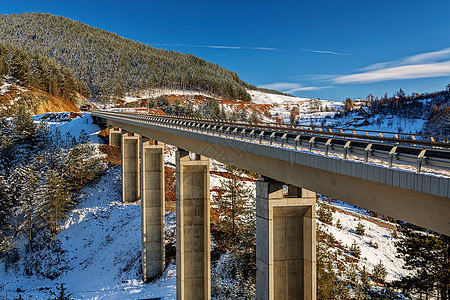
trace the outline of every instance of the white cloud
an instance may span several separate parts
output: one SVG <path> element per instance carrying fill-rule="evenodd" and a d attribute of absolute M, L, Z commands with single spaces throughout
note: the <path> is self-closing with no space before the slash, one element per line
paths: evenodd
<path fill-rule="evenodd" d="M 266 88 L 270 89 L 279 90 L 284 92 L 291 93 L 298 91 L 306 91 L 317 90 L 326 88 L 330 88 L 330 86 L 319 87 L 315 86 L 302 86 L 301 84 L 297 83 L 292 83 L 278 82 L 276 83 L 266 84 L 261 86 L 262 88 Z"/>
<path fill-rule="evenodd" d="M 427 78 L 434 77 L 450 76 L 450 60 L 444 62 L 424 64 L 415 64 L 393 67 L 383 68 L 355 74 L 339 76 L 333 79 L 332 82 L 340 84 L 351 83 L 369 83 L 383 81 L 405 79 Z"/>
<path fill-rule="evenodd" d="M 340 75 L 336 75 L 318 74 L 306 74 L 308 75 L 298 76 L 301 80 L 318 81 L 329 81 L 334 78 L 338 77 Z"/>
<path fill-rule="evenodd" d="M 245 49 L 244 47 L 236 46 L 230 46 L 214 45 L 190 45 L 193 47 L 202 47 L 206 48 L 223 49 Z"/>
<path fill-rule="evenodd" d="M 271 51 L 275 51 L 279 50 L 277 48 L 265 47 L 251 47 L 252 50 L 264 50 Z"/>
<path fill-rule="evenodd" d="M 417 64 L 426 64 L 438 62 L 441 62 L 450 58 L 450 48 L 446 48 L 438 51 L 428 52 L 406 57 L 400 59 L 396 61 L 384 62 L 373 64 L 361 69 L 365 71 L 370 70 L 393 67 L 408 65 Z"/>
<path fill-rule="evenodd" d="M 305 87 L 300 87 L 296 88 L 286 91 L 286 93 L 291 93 L 299 91 L 308 91 L 324 89 L 328 88 L 332 88 L 332 86 L 323 86 L 319 87 L 315 86 L 307 86 Z"/>
<path fill-rule="evenodd" d="M 242 50 L 260 50 L 271 51 L 275 51 L 279 50 L 278 48 L 268 47 L 248 47 L 236 46 L 216 45 L 194 45 L 190 44 L 172 43 L 164 43 L 158 44 L 154 43 L 156 44 L 150 44 L 150 46 L 158 47 L 159 46 L 178 46 L 197 47 L 204 48 L 221 49 Z"/>
<path fill-rule="evenodd" d="M 326 50 L 315 50 L 305 49 L 301 49 L 302 51 L 309 52 L 324 54 L 340 55 L 344 55 L 345 56 L 350 55 L 348 54 L 342 53 L 334 51 Z"/>

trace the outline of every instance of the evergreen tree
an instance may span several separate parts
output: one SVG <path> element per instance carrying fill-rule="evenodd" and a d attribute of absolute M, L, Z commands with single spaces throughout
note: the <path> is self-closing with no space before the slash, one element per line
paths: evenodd
<path fill-rule="evenodd" d="M 251 214 L 252 207 L 250 205 L 251 201 L 253 197 L 251 189 L 246 186 L 243 176 L 245 176 L 243 170 L 227 164 L 226 169 L 227 179 L 220 180 L 220 186 L 214 198 L 214 202 L 220 221 L 218 225 L 220 226 L 219 230 L 223 234 L 223 238 L 218 241 L 220 247 L 224 250 L 229 250 L 238 244 L 239 240 L 243 238 L 243 234 L 246 230 L 247 219 Z"/>
<path fill-rule="evenodd" d="M 67 212 L 73 203 L 70 196 L 70 191 L 67 180 L 59 170 L 51 169 L 46 173 L 42 190 L 43 210 L 41 217 L 52 234 L 56 233 L 58 230 L 58 219 L 65 217 Z"/>
<path fill-rule="evenodd" d="M 26 233 L 29 241 L 33 239 L 33 232 L 39 225 L 40 216 L 42 212 L 41 202 L 39 190 L 40 184 L 40 176 L 36 169 L 35 165 L 32 164 L 28 165 L 21 165 L 12 172 L 9 180 L 12 188 L 10 189 L 11 195 L 16 200 L 15 207 L 15 213 L 18 226 L 18 230 Z"/>
<path fill-rule="evenodd" d="M 319 208 L 317 211 L 317 215 L 320 221 L 325 223 L 331 225 L 333 220 L 333 210 L 327 205 L 323 203 L 319 203 Z"/>
<path fill-rule="evenodd" d="M 378 284 L 384 284 L 387 273 L 386 269 L 382 262 L 381 261 L 373 267 L 372 276 L 374 282 Z"/>
<path fill-rule="evenodd" d="M 355 257 L 358 258 L 360 258 L 361 252 L 360 248 L 357 244 L 356 241 L 353 241 L 352 245 L 349 248 L 349 253 Z"/>
<path fill-rule="evenodd" d="M 4 179 L 2 175 L 0 175 L 0 241 L 6 241 L 6 238 L 9 234 L 11 230 L 11 220 L 12 208 L 13 208 L 11 199 L 8 188 Z M 0 254 L 4 250 L 8 248 L 6 244 L 0 247 Z"/>
<path fill-rule="evenodd" d="M 358 235 L 363 236 L 365 232 L 365 226 L 360 222 L 359 221 L 355 229 L 355 233 Z"/>
<path fill-rule="evenodd" d="M 254 108 L 250 116 L 249 120 L 250 122 L 254 122 L 256 123 L 260 121 L 260 119 L 258 115 L 258 114 Z"/>
<path fill-rule="evenodd" d="M 51 300 L 71 300 L 72 293 L 68 293 L 67 290 L 67 289 L 64 285 L 64 283 L 61 283 L 59 287 L 55 288 L 59 291 L 57 293 L 51 292 L 51 295 L 56 296 L 55 298 L 51 298 Z"/>
<path fill-rule="evenodd" d="M 405 262 L 404 268 L 413 272 L 395 282 L 394 286 L 402 290 L 405 295 L 411 297 L 415 297 L 425 295 L 425 297 L 436 297 L 440 299 L 448 299 L 450 295 L 450 242 L 449 237 L 431 232 L 420 231 L 418 227 L 406 223 L 399 225 L 398 229 L 402 234 L 402 239 L 396 243 L 397 251 L 399 255 Z"/>
<path fill-rule="evenodd" d="M 78 141 L 79 144 L 84 144 L 89 142 L 89 137 L 85 130 L 86 129 L 82 129 L 80 132 L 79 138 Z"/>
<path fill-rule="evenodd" d="M 317 275 L 317 299 L 327 300 L 330 299 L 344 299 L 349 298 L 349 290 L 346 284 L 338 276 L 337 272 L 334 267 L 335 263 L 335 258 L 332 254 L 329 246 L 336 242 L 333 236 L 323 230 L 321 225 L 318 224 L 317 229 L 317 249 L 316 247 L 317 254 L 316 259 L 317 257 L 316 271 Z"/>
<path fill-rule="evenodd" d="M 25 109 L 24 105 L 20 105 L 18 109 L 13 118 L 13 126 L 16 136 L 22 139 L 27 139 L 35 136 L 38 130 L 38 129 L 33 120 L 31 114 Z"/>
<path fill-rule="evenodd" d="M 252 297 L 254 289 L 249 287 L 254 286 L 256 279 L 256 215 L 254 209 L 254 196 L 251 190 L 245 186 L 244 174 L 243 170 L 227 165 L 227 179 L 221 180 L 221 184 L 213 200 L 213 206 L 218 219 L 217 222 L 211 225 L 211 232 L 217 246 L 213 250 L 213 256 L 220 254 L 230 255 L 233 262 L 238 268 L 228 268 L 229 273 L 228 276 L 234 279 L 237 294 L 244 293 L 239 298 L 246 299 Z M 218 286 L 217 281 L 212 286 Z"/>
<path fill-rule="evenodd" d="M 65 171 L 64 173 L 67 178 L 69 184 L 71 189 L 77 190 L 83 186 L 86 182 L 90 181 L 96 177 L 101 171 L 100 159 L 94 156 L 94 148 L 91 144 L 87 143 L 88 144 L 83 144 L 73 147 L 69 152 L 65 160 Z"/>

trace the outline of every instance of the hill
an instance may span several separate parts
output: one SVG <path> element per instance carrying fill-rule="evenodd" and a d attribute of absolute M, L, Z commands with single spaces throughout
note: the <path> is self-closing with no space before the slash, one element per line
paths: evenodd
<path fill-rule="evenodd" d="M 108 101 L 112 98 L 121 97 L 127 92 L 135 91 L 139 89 L 161 87 L 176 87 L 207 91 L 222 97 L 246 100 L 251 99 L 245 88 L 255 88 L 241 80 L 237 74 L 190 54 L 183 54 L 176 52 L 157 49 L 144 44 L 126 39 L 115 34 L 74 21 L 63 17 L 40 13 L 26 13 L 22 14 L 0 15 L 0 42 L 20 48 L 30 53 L 38 53 L 66 67 L 82 82 L 88 86 L 94 98 Z"/>
<path fill-rule="evenodd" d="M 80 97 L 80 95 L 89 96 L 90 93 L 86 85 L 82 83 L 66 68 L 60 64 L 39 54 L 38 52 L 30 53 L 18 47 L 13 46 L 0 40 L 0 86 L 3 86 L 4 77 L 13 84 L 38 89 L 53 96 L 62 98 L 76 102 Z"/>

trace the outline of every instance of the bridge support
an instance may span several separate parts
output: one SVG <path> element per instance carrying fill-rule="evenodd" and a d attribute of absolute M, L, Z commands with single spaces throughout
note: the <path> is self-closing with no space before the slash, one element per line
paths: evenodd
<path fill-rule="evenodd" d="M 116 129 L 115 127 L 111 126 L 109 126 L 108 129 L 109 145 L 121 146 L 121 129 L 119 128 Z"/>
<path fill-rule="evenodd" d="M 316 193 L 289 185 L 287 195 L 283 197 L 283 183 L 265 178 L 257 182 L 256 189 L 257 228 L 256 239 L 256 264 L 257 268 L 256 287 L 258 300 L 275 299 L 316 299 L 316 264 L 315 211 Z"/>
<path fill-rule="evenodd" d="M 211 299 L 210 282 L 210 201 L 209 159 L 202 156 L 194 155 L 196 160 L 190 160 L 189 156 L 189 152 L 179 149 L 176 153 L 176 166 L 177 170 L 176 179 L 176 214 L 177 222 L 176 232 L 177 236 L 176 249 L 177 299 Z"/>
<path fill-rule="evenodd" d="M 140 184 L 139 157 L 139 136 L 135 135 L 131 132 L 127 132 L 123 130 L 122 133 L 122 174 L 122 196 L 124 202 L 135 202 L 139 200 Z"/>
<path fill-rule="evenodd" d="M 164 227 L 165 207 L 165 189 L 164 185 L 165 181 L 164 172 L 164 144 L 156 142 L 156 145 L 151 145 L 148 139 L 142 138 L 141 151 L 142 170 L 141 181 L 141 239 L 142 261 L 143 280 L 146 282 L 161 274 L 164 270 L 165 262 Z"/>

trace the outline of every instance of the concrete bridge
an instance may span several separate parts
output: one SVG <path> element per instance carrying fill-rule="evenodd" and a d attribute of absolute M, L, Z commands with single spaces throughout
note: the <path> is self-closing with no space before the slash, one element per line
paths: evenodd
<path fill-rule="evenodd" d="M 450 156 L 448 151 L 416 145 L 427 144 L 422 141 L 409 141 L 410 147 L 401 139 L 387 146 L 385 142 L 365 142 L 360 139 L 342 138 L 315 132 L 307 136 L 257 127 L 224 125 L 220 122 L 207 122 L 200 120 L 182 120 L 174 118 L 96 111 L 92 113 L 97 122 L 110 125 L 109 138 L 110 144 L 122 146 L 123 200 L 129 202 L 141 200 L 142 214 L 142 265 L 144 282 L 159 275 L 164 268 L 164 143 L 177 146 L 176 158 L 177 268 L 177 299 L 210 299 L 210 274 L 209 157 L 213 159 L 261 174 L 263 178 L 256 183 L 257 241 L 256 251 L 257 261 L 257 299 L 288 299 L 316 299 L 315 206 L 316 192 L 445 234 L 450 236 L 450 180 L 448 176 L 439 177 L 420 173 L 423 163 L 450 166 Z M 411 160 L 415 160 L 416 172 L 390 168 L 396 159 Z M 380 155 L 388 148 L 388 167 L 370 163 L 369 158 L 373 155 Z M 362 146 L 364 162 L 348 160 L 348 156 L 353 152 L 357 153 Z M 314 153 L 313 149 L 322 139 L 324 154 Z M 342 150 L 343 158 L 331 156 L 331 152 Z M 448 144 L 440 144 L 434 140 L 426 143 L 448 148 Z M 283 185 L 287 186 L 287 194 L 283 195 Z"/>

